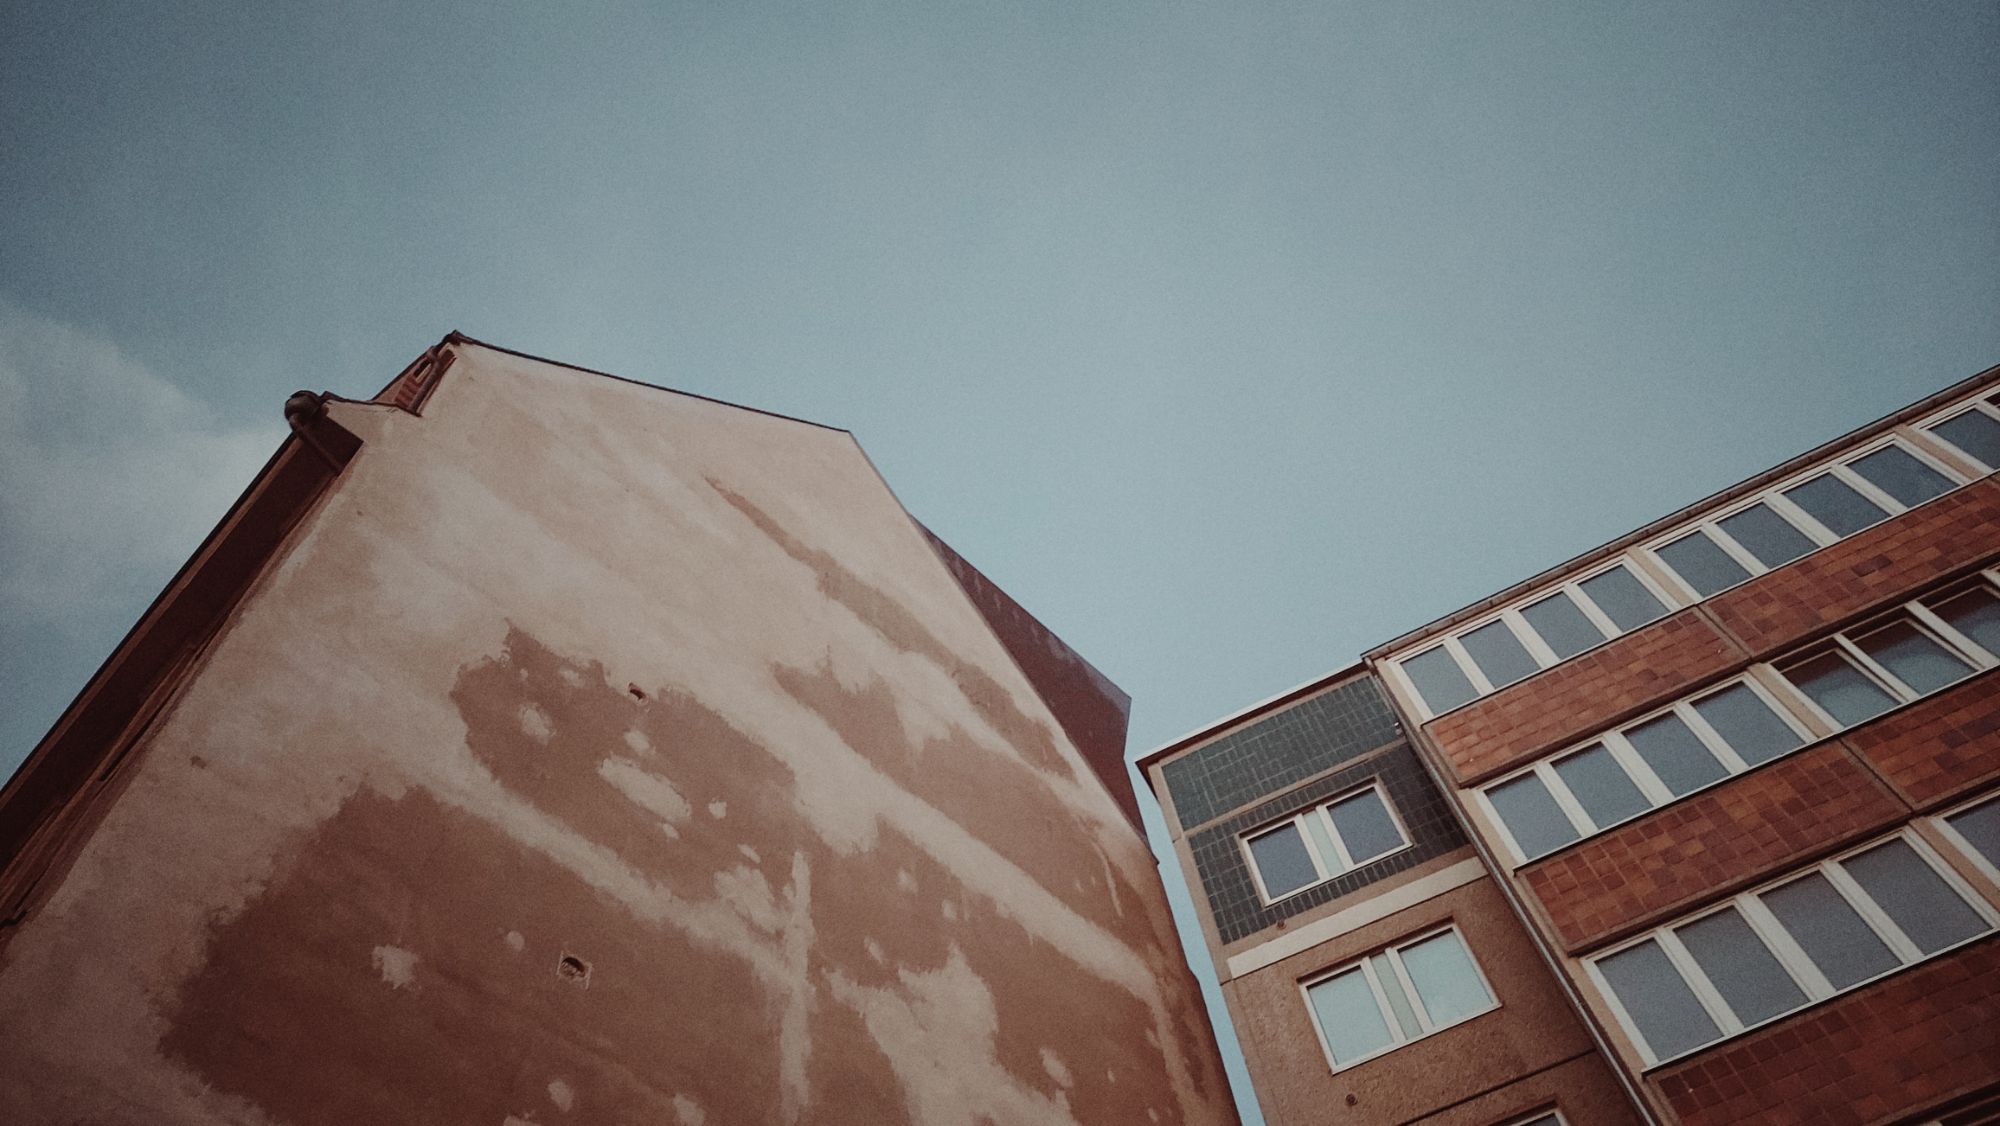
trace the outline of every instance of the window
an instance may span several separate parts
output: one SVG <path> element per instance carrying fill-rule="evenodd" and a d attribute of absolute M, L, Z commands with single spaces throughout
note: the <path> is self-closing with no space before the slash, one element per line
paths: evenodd
<path fill-rule="evenodd" d="M 1997 917 L 1917 838 L 1906 832 L 1881 840 L 1731 900 L 1694 918 L 1667 926 L 1590 961 L 1591 971 L 1650 1066 L 1668 1061 L 1943 952 L 1994 930 Z"/>
<path fill-rule="evenodd" d="M 1961 483 L 1896 439 L 1821 469 L 1669 535 L 1650 549 L 1695 599 L 1705 598 L 1862 530 L 1957 487 Z M 2000 410 L 1992 418 L 1980 418 L 2000 429 Z"/>
<path fill-rule="evenodd" d="M 1938 819 L 1948 837 L 1991 879 L 2000 884 L 2000 794 L 1987 796 L 1961 808 L 1944 814 Z"/>
<path fill-rule="evenodd" d="M 1988 470 L 2000 469 L 2000 405 L 1996 405 L 1997 396 L 1989 396 L 1924 427 L 1928 431 Z"/>
<path fill-rule="evenodd" d="M 1566 582 L 1492 618 L 1396 663 L 1430 714 L 1437 715 L 1520 680 L 1663 616 L 1668 610 L 1667 601 L 1622 560 L 1576 581 Z"/>
<path fill-rule="evenodd" d="M 1534 1114 L 1526 1118 L 1512 1120 L 1505 1126 L 1567 1126 L 1567 1122 L 1562 1116 L 1558 1110 L 1551 1109 Z"/>
<path fill-rule="evenodd" d="M 1485 801 L 1510 838 L 1515 855 L 1525 863 L 1803 746 L 1810 734 L 1755 682 L 1745 677 L 1683 701 L 1534 765 L 1483 789 Z"/>
<path fill-rule="evenodd" d="M 1456 927 L 1449 927 L 1391 947 L 1302 983 L 1306 1001 L 1332 1068 L 1337 1071 L 1497 1008 L 1497 1002 Z"/>
<path fill-rule="evenodd" d="M 1843 728 L 1863 723 L 1893 708 L 1952 685 L 1997 663 L 1995 646 L 2000 643 L 2000 600 L 1987 575 L 1976 583 L 1905 605 L 1892 616 L 1839 634 L 1805 655 L 1777 666 L 1779 671 L 1830 723 Z"/>
<path fill-rule="evenodd" d="M 1391 809 L 1379 784 L 1370 786 L 1299 813 L 1278 824 L 1266 826 L 1245 835 L 1243 842 L 1264 901 L 1271 903 L 1408 847 L 1408 837 Z"/>

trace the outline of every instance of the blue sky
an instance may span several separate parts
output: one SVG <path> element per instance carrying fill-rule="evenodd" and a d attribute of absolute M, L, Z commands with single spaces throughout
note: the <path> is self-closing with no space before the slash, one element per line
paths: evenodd
<path fill-rule="evenodd" d="M 1378 643 L 2000 359 L 2000 7 L 1992 3 L 1041 3 L 425 4 L 29 3 L 0 9 L 0 724 L 0 771 L 26 752 L 282 435 L 280 404 L 297 387 L 367 394 L 445 331 L 853 429 L 909 507 L 1134 695 L 1133 748 L 1142 750 L 1336 666 Z"/>

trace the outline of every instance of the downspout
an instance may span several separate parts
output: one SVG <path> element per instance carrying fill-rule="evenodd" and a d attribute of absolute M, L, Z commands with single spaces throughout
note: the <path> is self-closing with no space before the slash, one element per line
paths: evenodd
<path fill-rule="evenodd" d="M 1461 804 L 1455 797 L 1447 802 L 1451 812 L 1530 938 L 1534 946 L 1635 1109 L 1646 1126 L 1665 1126 L 1632 1078 L 1562 965 L 1559 953 L 1554 951 L 1528 912 L 1511 878 L 1511 869 L 1505 867 L 1467 817 Z M 1394 693 L 1384 691 L 1402 722 L 1423 768 L 1442 794 L 1455 794 L 1458 788 L 1445 777 L 1434 758 L 1435 745 L 1420 723 L 1411 725 Z M 1373 658 L 1367 663 L 1376 677 L 1386 686 L 1386 676 Z"/>

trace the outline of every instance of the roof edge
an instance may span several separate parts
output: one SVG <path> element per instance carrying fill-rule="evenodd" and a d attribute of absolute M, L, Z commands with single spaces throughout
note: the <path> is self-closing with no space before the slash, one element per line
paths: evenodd
<path fill-rule="evenodd" d="M 1420 643 L 1528 593 L 1566 573 L 1600 562 L 1703 512 L 1746 496 L 1847 446 L 1873 438 L 1966 396 L 1980 385 L 2000 377 L 2000 364 L 1996 364 L 1876 419 L 1823 442 L 1739 482 L 1726 487 L 1498 591 L 1362 652 L 1363 662 L 1383 659 L 1396 650 Z"/>

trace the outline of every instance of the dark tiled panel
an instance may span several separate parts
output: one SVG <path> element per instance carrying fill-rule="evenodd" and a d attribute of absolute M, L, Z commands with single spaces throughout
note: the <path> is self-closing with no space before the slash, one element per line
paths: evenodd
<path fill-rule="evenodd" d="M 1408 744 L 1402 744 L 1350 769 L 1336 772 L 1190 836 L 1189 844 L 1200 881 L 1207 894 L 1221 941 L 1229 943 L 1466 845 L 1466 840 L 1443 798 L 1432 785 Z M 1413 847 L 1347 873 L 1272 905 L 1262 903 L 1237 838 L 1242 832 L 1307 807 L 1378 777 L 1411 837 Z"/>
<path fill-rule="evenodd" d="M 1193 753 L 1165 765 L 1162 772 L 1182 826 L 1192 826 L 1391 742 L 1401 735 L 1401 729 L 1374 676 L 1363 676 L 1224 736 Z"/>

